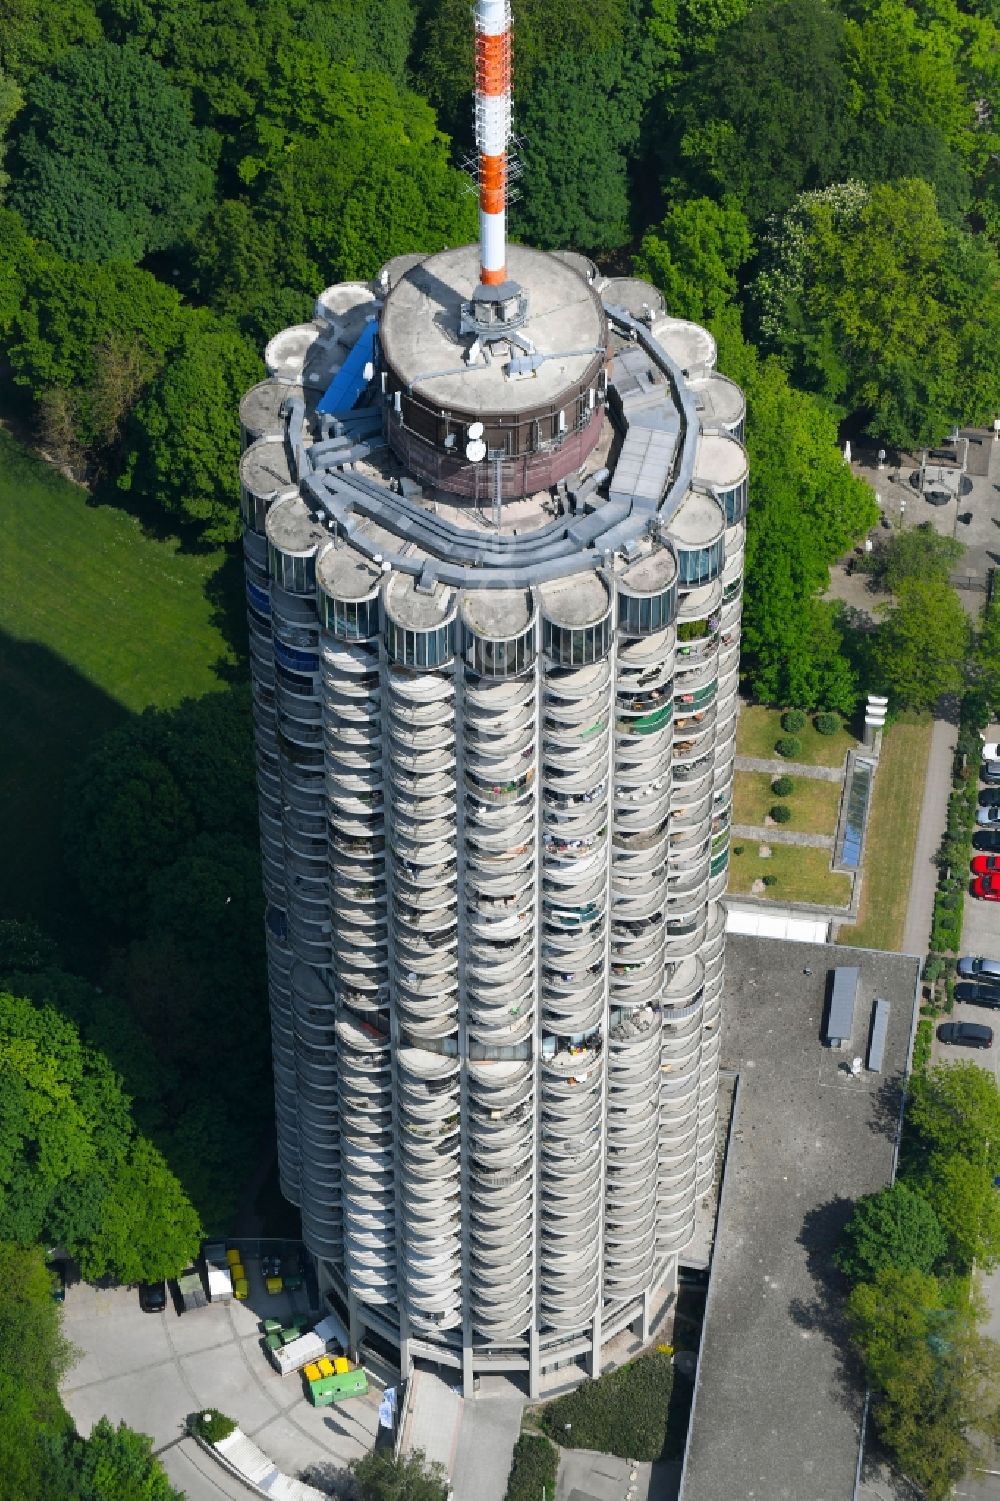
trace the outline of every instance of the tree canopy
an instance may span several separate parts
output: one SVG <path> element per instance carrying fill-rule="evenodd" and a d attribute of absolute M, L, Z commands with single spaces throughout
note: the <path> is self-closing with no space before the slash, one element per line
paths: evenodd
<path fill-rule="evenodd" d="M 30 84 L 17 138 L 16 182 L 10 197 L 32 234 L 50 241 L 62 254 L 75 259 L 136 261 L 176 243 L 184 231 L 204 213 L 214 190 L 213 162 L 218 150 L 217 136 L 194 126 L 188 101 L 160 65 L 136 46 L 102 43 L 69 51 L 51 73 L 37 75 Z"/>
<path fill-rule="evenodd" d="M 947 1236 L 929 1202 L 901 1180 L 876 1193 L 864 1196 L 857 1202 L 834 1260 L 852 1281 L 872 1281 L 887 1266 L 929 1274 L 944 1257 L 948 1246 Z"/>
<path fill-rule="evenodd" d="M 44 1240 L 64 1244 L 90 1279 L 111 1275 L 125 1281 L 150 1280 L 175 1273 L 196 1253 L 201 1232 L 197 1215 L 158 1154 L 134 1134 L 129 1101 L 104 1057 L 83 1043 L 75 1027 L 50 1008 L 4 992 L 0 996 L 0 1238 L 27 1244 Z"/>

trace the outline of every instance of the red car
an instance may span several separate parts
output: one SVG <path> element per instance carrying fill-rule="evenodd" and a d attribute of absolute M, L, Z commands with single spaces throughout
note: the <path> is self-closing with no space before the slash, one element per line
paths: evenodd
<path fill-rule="evenodd" d="M 1000 872 L 1000 855 L 994 854 L 978 854 L 973 857 L 971 864 L 972 872 L 977 875 L 982 875 L 993 872 Z"/>
<path fill-rule="evenodd" d="M 972 889 L 975 896 L 994 901 L 1000 901 L 1000 873 L 978 875 L 973 879 Z"/>

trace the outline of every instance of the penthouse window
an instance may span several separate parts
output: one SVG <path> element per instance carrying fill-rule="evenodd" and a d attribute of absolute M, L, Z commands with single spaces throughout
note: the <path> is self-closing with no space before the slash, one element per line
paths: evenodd
<path fill-rule="evenodd" d="M 543 643 L 545 652 L 552 662 L 559 666 L 570 667 L 589 665 L 602 659 L 610 650 L 613 634 L 612 622 L 610 614 L 596 624 L 580 628 L 561 626 L 547 619 L 543 619 Z"/>

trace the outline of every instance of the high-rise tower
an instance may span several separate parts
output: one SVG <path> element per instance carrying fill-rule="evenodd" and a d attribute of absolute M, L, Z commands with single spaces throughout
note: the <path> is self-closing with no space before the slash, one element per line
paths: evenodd
<path fill-rule="evenodd" d="M 511 17 L 505 0 L 476 4 L 480 245 L 392 260 L 370 282 L 335 285 L 319 295 L 313 322 L 276 335 L 265 352 L 269 378 L 244 397 L 242 483 L 281 1183 L 301 1214 L 323 1291 L 359 1341 L 405 1367 L 418 1355 L 460 1368 L 467 1391 L 477 1369 L 522 1370 L 535 1394 L 547 1371 L 580 1359 L 597 1372 L 605 1343 L 629 1325 L 644 1333 L 693 1231 L 696 1201 L 713 1179 L 726 873 L 734 749 L 747 471 L 740 390 L 714 370 L 715 343 L 705 330 L 668 316 L 651 285 L 602 277 L 585 258 L 505 244 Z"/>

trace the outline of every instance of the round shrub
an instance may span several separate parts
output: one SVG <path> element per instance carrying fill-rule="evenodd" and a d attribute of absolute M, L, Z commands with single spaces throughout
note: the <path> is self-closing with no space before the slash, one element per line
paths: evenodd
<path fill-rule="evenodd" d="M 735 856 L 739 856 L 743 854 L 744 850 L 744 846 L 740 844 L 732 845 L 732 854 Z"/>
<path fill-rule="evenodd" d="M 792 817 L 792 810 L 787 804 L 779 803 L 771 807 L 769 811 L 770 816 L 775 823 L 780 824 L 785 824 L 790 822 Z"/>
<path fill-rule="evenodd" d="M 771 784 L 771 789 L 773 793 L 779 797 L 786 797 L 792 794 L 795 785 L 793 778 L 787 775 L 781 775 L 773 780 Z"/>
<path fill-rule="evenodd" d="M 761 878 L 765 887 L 772 887 L 776 885 L 778 880 L 778 877 L 772 873 L 768 873 Z"/>
<path fill-rule="evenodd" d="M 834 712 L 821 712 L 815 716 L 813 723 L 816 730 L 820 735 L 831 736 L 837 733 L 841 726 L 840 716 Z"/>
<path fill-rule="evenodd" d="M 207 1442 L 214 1444 L 231 1434 L 237 1426 L 234 1421 L 217 1409 L 205 1409 L 191 1417 L 189 1421 L 192 1431 Z"/>
<path fill-rule="evenodd" d="M 801 742 L 796 736 L 789 734 L 781 737 L 776 741 L 775 750 L 780 756 L 786 759 L 794 759 L 799 753 L 801 749 Z"/>
<path fill-rule="evenodd" d="M 781 716 L 781 726 L 789 735 L 795 735 L 805 727 L 807 717 L 804 711 L 797 709 L 786 709 Z"/>

